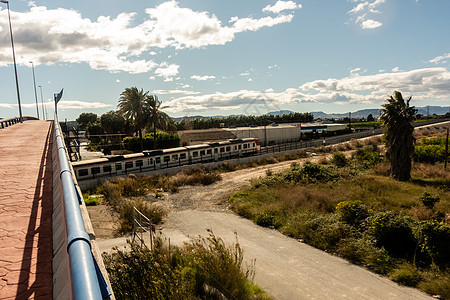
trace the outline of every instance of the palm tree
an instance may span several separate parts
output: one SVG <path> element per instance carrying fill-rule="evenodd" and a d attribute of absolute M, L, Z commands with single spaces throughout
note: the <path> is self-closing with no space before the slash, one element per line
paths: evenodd
<path fill-rule="evenodd" d="M 144 92 L 143 89 L 139 90 L 136 86 L 131 88 L 126 88 L 124 92 L 122 92 L 119 99 L 118 108 L 119 113 L 124 116 L 125 119 L 129 121 L 134 128 L 135 132 L 139 135 L 141 147 L 141 151 L 143 151 L 142 130 L 148 122 L 148 109 L 146 105 L 146 100 L 148 96 L 148 92 Z"/>
<path fill-rule="evenodd" d="M 411 155 L 414 150 L 414 146 L 413 127 L 411 123 L 414 119 L 417 111 L 414 106 L 409 106 L 409 104 L 411 97 L 405 102 L 400 92 L 394 91 L 393 96 L 385 100 L 388 102 L 383 105 L 382 114 L 380 118 L 385 128 L 386 147 L 387 149 L 386 155 L 390 162 L 390 175 L 395 179 L 402 181 L 406 181 L 410 179 L 411 165 Z"/>
<path fill-rule="evenodd" d="M 171 120 L 171 118 L 165 113 L 161 110 L 167 108 L 167 106 L 161 107 L 162 103 L 156 95 L 150 95 L 146 97 L 146 106 L 148 107 L 149 119 L 149 124 L 151 124 L 153 128 L 154 145 L 154 149 L 156 149 L 156 138 L 157 140 L 156 132 L 156 128 L 159 127 L 165 129 Z"/>

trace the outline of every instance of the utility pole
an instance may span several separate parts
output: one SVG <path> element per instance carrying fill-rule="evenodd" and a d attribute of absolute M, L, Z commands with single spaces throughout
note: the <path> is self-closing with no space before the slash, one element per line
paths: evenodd
<path fill-rule="evenodd" d="M 444 168 L 445 170 L 447 166 L 448 156 L 448 151 L 449 135 L 449 128 L 447 128 L 446 136 L 445 153 L 445 157 Z"/>

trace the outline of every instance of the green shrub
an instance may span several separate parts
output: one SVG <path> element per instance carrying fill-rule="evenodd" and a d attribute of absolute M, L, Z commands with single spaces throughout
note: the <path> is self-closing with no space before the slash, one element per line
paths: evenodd
<path fill-rule="evenodd" d="M 431 221 L 421 221 L 417 229 L 416 234 L 417 240 L 418 238 L 420 248 L 422 252 L 429 256 L 434 264 L 440 268 L 444 270 L 450 266 L 450 225 L 443 222 Z"/>
<path fill-rule="evenodd" d="M 359 201 L 344 201 L 337 204 L 336 209 L 336 213 L 339 219 L 344 222 L 353 226 L 357 226 L 361 224 L 361 222 L 369 216 L 369 211 L 366 206 Z"/>
<path fill-rule="evenodd" d="M 95 206 L 99 204 L 99 199 L 96 197 L 95 197 L 88 195 L 83 195 L 84 201 L 86 206 Z"/>
<path fill-rule="evenodd" d="M 428 192 L 424 192 L 424 194 L 419 198 L 419 202 L 423 204 L 426 207 L 430 209 L 433 209 L 435 204 L 440 201 L 440 198 L 437 196 L 433 196 L 429 193 Z"/>
<path fill-rule="evenodd" d="M 382 162 L 382 158 L 379 153 L 377 149 L 376 145 L 371 147 L 366 147 L 362 149 L 358 149 L 354 155 L 356 160 L 361 163 L 366 167 L 370 167 L 378 163 Z"/>
<path fill-rule="evenodd" d="M 258 212 L 255 216 L 255 223 L 260 226 L 264 227 L 275 228 L 279 227 L 279 223 L 278 225 L 276 221 L 276 216 L 275 214 L 271 212 L 264 211 L 262 212 Z"/>
<path fill-rule="evenodd" d="M 344 167 L 348 165 L 348 160 L 344 154 L 340 152 L 335 152 L 334 151 L 333 156 L 331 160 L 331 163 L 338 167 Z"/>
<path fill-rule="evenodd" d="M 333 251 L 341 240 L 349 237 L 351 233 L 349 226 L 339 221 L 335 215 L 331 214 L 325 214 L 308 211 L 305 211 L 290 217 L 286 225 L 281 228 L 284 233 L 293 237 L 302 239 L 307 243 L 317 248 L 324 250 Z"/>
<path fill-rule="evenodd" d="M 180 140 L 179 136 L 175 133 L 156 132 L 157 141 L 156 148 L 159 149 L 164 149 L 178 147 Z M 135 152 L 140 152 L 141 146 L 139 137 L 135 136 L 136 137 L 125 137 L 122 141 L 124 149 Z M 144 150 L 150 150 L 154 149 L 154 140 L 153 133 L 148 133 L 142 138 L 143 146 Z"/>
<path fill-rule="evenodd" d="M 407 263 L 404 263 L 395 269 L 389 274 L 389 278 L 394 281 L 400 284 L 407 286 L 415 287 L 422 279 L 422 278 L 419 271 L 412 265 Z"/>
<path fill-rule="evenodd" d="M 277 175 L 277 181 L 284 182 L 296 183 L 300 182 L 307 183 L 323 183 L 338 180 L 339 176 L 333 168 L 307 162 L 303 166 L 299 166 L 293 164 L 290 169 Z"/>
<path fill-rule="evenodd" d="M 339 243 L 336 251 L 339 255 L 353 263 L 363 266 L 379 274 L 386 274 L 391 271 L 395 264 L 394 260 L 387 252 L 384 248 L 378 248 L 372 240 L 361 238 L 349 237 L 351 238 L 342 239 Z"/>
<path fill-rule="evenodd" d="M 416 248 L 417 242 L 413 232 L 414 221 L 409 217 L 403 216 L 393 212 L 381 212 L 367 219 L 368 233 L 375 238 L 376 246 L 385 248 L 391 255 L 401 258 L 412 259 Z"/>

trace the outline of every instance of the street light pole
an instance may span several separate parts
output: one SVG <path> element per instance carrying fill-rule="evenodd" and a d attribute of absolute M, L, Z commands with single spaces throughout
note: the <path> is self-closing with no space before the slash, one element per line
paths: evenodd
<path fill-rule="evenodd" d="M 12 29 L 11 22 L 9 5 L 9 1 L 4 0 L 0 0 L 0 2 L 5 3 L 7 4 L 10 32 L 11 41 L 13 56 L 14 67 L 15 73 L 16 86 L 18 101 L 19 112 L 20 118 L 20 122 L 23 123 L 22 111 L 21 108 L 20 95 L 19 88 L 17 71 L 15 55 L 14 46 Z"/>
<path fill-rule="evenodd" d="M 40 119 L 39 116 L 38 104 L 37 95 L 36 85 L 35 76 L 34 65 L 32 61 L 30 61 L 30 62 L 32 66 L 33 81 L 34 85 L 34 90 L 36 105 L 37 114 L 37 118 Z"/>
<path fill-rule="evenodd" d="M 40 88 L 41 99 L 42 105 L 43 115 L 45 121 L 47 118 L 47 114 L 46 109 L 44 105 L 43 99 L 42 86 L 39 85 L 38 87 Z M 45 115 L 44 113 L 45 110 Z"/>

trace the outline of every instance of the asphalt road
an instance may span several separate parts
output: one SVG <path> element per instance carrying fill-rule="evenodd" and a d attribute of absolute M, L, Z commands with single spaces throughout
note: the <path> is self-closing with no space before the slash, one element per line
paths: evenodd
<path fill-rule="evenodd" d="M 165 237 L 171 239 L 171 243 L 180 245 L 191 237 L 207 235 L 206 228 L 212 229 L 215 235 L 221 238 L 228 243 L 232 243 L 236 240 L 233 232 L 237 232 L 240 245 L 244 250 L 244 260 L 250 263 L 252 259 L 256 259 L 255 271 L 256 270 L 255 282 L 276 299 L 392 299 L 434 299 L 426 294 L 416 289 L 400 286 L 388 279 L 375 274 L 363 268 L 353 265 L 342 259 L 319 250 L 293 239 L 289 238 L 274 230 L 260 227 L 247 220 L 228 212 L 211 212 L 186 210 L 170 214 L 162 230 Z"/>

